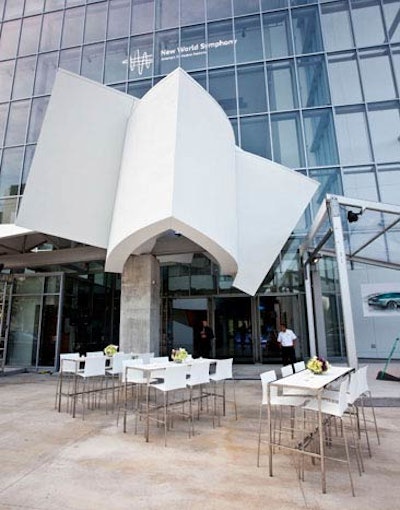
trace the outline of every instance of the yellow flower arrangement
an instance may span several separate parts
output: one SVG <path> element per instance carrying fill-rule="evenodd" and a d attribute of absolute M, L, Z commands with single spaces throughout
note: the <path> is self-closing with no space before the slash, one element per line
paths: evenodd
<path fill-rule="evenodd" d="M 105 347 L 103 352 L 104 352 L 105 355 L 110 357 L 115 355 L 116 354 L 118 350 L 118 346 L 111 344 L 109 344 L 109 345 Z"/>
<path fill-rule="evenodd" d="M 188 354 L 188 353 L 185 348 L 180 348 L 178 349 L 173 349 L 171 353 L 171 357 L 174 362 L 180 363 L 184 361 L 187 358 Z"/>
<path fill-rule="evenodd" d="M 328 371 L 330 367 L 330 365 L 327 360 L 320 356 L 313 356 L 307 363 L 307 369 L 308 369 L 315 374 L 320 374 L 324 373 Z"/>

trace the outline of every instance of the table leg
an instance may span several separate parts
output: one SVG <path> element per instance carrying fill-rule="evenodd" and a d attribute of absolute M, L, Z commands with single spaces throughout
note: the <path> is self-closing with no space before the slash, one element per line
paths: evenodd
<path fill-rule="evenodd" d="M 318 425 L 319 433 L 320 449 L 321 475 L 321 479 L 322 493 L 326 493 L 326 482 L 325 459 L 325 448 L 323 431 L 322 414 L 321 407 L 322 397 L 322 393 L 320 390 L 318 393 Z"/>
<path fill-rule="evenodd" d="M 267 419 L 268 427 L 268 443 L 269 465 L 269 474 L 272 478 L 273 474 L 273 465 L 272 460 L 273 462 L 272 455 L 273 451 L 272 440 L 272 420 L 271 413 L 270 392 L 270 388 L 268 384 L 267 394 L 268 392 L 268 415 Z"/>
<path fill-rule="evenodd" d="M 149 400 L 150 384 L 150 375 L 147 376 L 146 393 L 146 438 L 146 442 L 149 442 L 149 425 L 150 417 L 149 419 L 150 404 Z"/>

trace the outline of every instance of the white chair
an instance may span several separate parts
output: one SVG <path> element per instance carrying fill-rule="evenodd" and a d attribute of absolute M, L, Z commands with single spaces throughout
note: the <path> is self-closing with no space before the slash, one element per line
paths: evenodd
<path fill-rule="evenodd" d="M 359 377 L 358 381 L 359 387 L 359 391 L 361 399 L 361 403 L 365 426 L 366 424 L 364 404 L 364 400 L 367 399 L 372 412 L 373 421 L 376 435 L 378 444 L 380 444 L 380 440 L 378 427 L 376 418 L 375 411 L 372 401 L 372 396 L 371 392 L 369 388 L 367 374 L 368 366 L 364 366 L 358 370 Z M 369 447 L 369 451 L 371 455 L 371 452 Z"/>
<path fill-rule="evenodd" d="M 235 417 L 237 421 L 237 406 L 236 402 L 235 381 L 233 377 L 233 358 L 217 360 L 215 373 L 210 375 L 210 381 L 213 383 L 214 387 L 212 394 L 214 398 L 214 415 L 217 411 L 217 398 L 221 398 L 222 402 L 223 410 L 223 416 L 227 415 L 226 414 L 226 391 L 225 384 L 228 379 L 233 381 L 233 400 L 235 412 Z M 222 383 L 222 393 L 218 393 L 217 383 Z M 219 416 L 218 414 L 218 422 L 219 420 Z"/>
<path fill-rule="evenodd" d="M 184 412 L 183 404 L 185 400 L 185 394 L 187 390 L 187 377 L 188 365 L 184 364 L 172 364 L 165 369 L 164 378 L 164 382 L 151 385 L 155 390 L 162 392 L 164 396 L 163 415 L 163 419 L 156 418 L 156 421 L 164 424 L 164 435 L 165 447 L 167 444 L 167 432 L 169 420 L 172 415 L 172 410 L 178 406 L 183 408 L 180 412 L 174 412 L 174 414 L 178 414 L 187 418 L 189 427 L 189 437 L 191 437 L 191 431 L 192 427 L 191 420 L 191 415 Z M 173 399 L 173 394 L 177 392 L 184 394 L 179 400 Z"/>
<path fill-rule="evenodd" d="M 298 396 L 288 396 L 278 395 L 278 388 L 273 386 L 270 387 L 270 400 L 268 400 L 268 390 L 270 383 L 277 380 L 276 372 L 273 369 L 260 374 L 262 389 L 262 400 L 260 405 L 259 424 L 258 450 L 257 459 L 257 466 L 259 466 L 261 441 L 262 425 L 263 419 L 262 414 L 264 408 L 268 409 L 268 402 L 273 407 L 278 407 L 282 412 L 282 406 L 289 406 L 291 410 L 297 407 L 304 406 L 305 398 Z M 279 434 L 281 437 L 282 421 L 282 414 L 280 411 L 279 429 Z M 293 430 L 294 424 L 294 415 L 291 411 L 291 430 Z M 271 421 L 272 417 L 270 417 Z"/>
<path fill-rule="evenodd" d="M 86 357 L 95 357 L 104 356 L 104 352 L 102 351 L 91 351 L 86 353 Z"/>
<path fill-rule="evenodd" d="M 130 360 L 125 360 L 122 362 L 123 368 L 121 375 L 121 379 L 124 396 L 123 400 L 124 404 L 124 412 L 123 431 L 126 432 L 127 426 L 127 422 L 128 404 L 131 399 L 132 402 L 132 410 L 136 413 L 135 428 L 135 433 L 137 430 L 137 415 L 140 410 L 140 398 L 142 394 L 142 389 L 148 382 L 147 377 L 145 377 L 142 371 L 135 368 L 144 364 L 142 358 Z M 118 407 L 117 425 L 119 420 L 119 409 Z"/>
<path fill-rule="evenodd" d="M 161 357 L 157 357 L 151 358 L 151 363 L 158 364 L 168 364 L 169 362 L 169 357 L 167 356 L 159 356 Z M 164 375 L 165 369 L 159 369 L 161 370 L 156 370 L 152 371 L 152 378 L 155 379 L 163 379 Z"/>
<path fill-rule="evenodd" d="M 300 361 L 293 364 L 294 372 L 296 373 L 302 371 L 306 369 L 306 366 L 304 361 Z"/>
<path fill-rule="evenodd" d="M 111 377 L 112 387 L 112 395 L 113 411 L 115 406 L 115 390 L 119 388 L 122 377 L 121 377 L 123 369 L 123 362 L 131 359 L 131 355 L 129 353 L 117 352 L 111 359 L 111 366 L 106 369 L 106 399 L 108 394 L 108 381 Z M 116 386 L 116 382 L 118 383 Z"/>
<path fill-rule="evenodd" d="M 293 370 L 292 365 L 285 365 L 287 366 L 282 366 L 280 370 L 281 370 L 281 376 L 283 377 L 287 377 L 291 375 L 293 375 Z"/>
<path fill-rule="evenodd" d="M 56 391 L 55 406 L 60 413 L 61 409 L 61 399 L 64 394 L 67 398 L 67 411 L 69 410 L 70 390 L 71 383 L 74 375 L 77 371 L 79 367 L 76 361 L 80 358 L 80 352 L 74 353 L 66 353 L 60 354 L 60 364 L 57 383 Z M 63 393 L 63 386 L 66 379 L 68 384 L 66 393 Z"/>
<path fill-rule="evenodd" d="M 148 363 L 152 362 L 152 358 L 154 358 L 154 352 L 149 352 L 145 353 L 141 353 L 136 355 L 136 358 L 142 360 L 143 364 L 150 364 Z"/>
<path fill-rule="evenodd" d="M 352 493 L 355 497 L 355 493 L 351 470 L 348 440 L 343 418 L 346 410 L 348 407 L 347 392 L 348 382 L 345 378 L 340 384 L 337 401 L 322 398 L 320 403 L 317 399 L 313 399 L 305 404 L 303 408 L 316 414 L 321 408 L 321 412 L 327 417 L 335 417 L 339 419 L 341 423 L 341 427 L 343 432 L 343 436 L 346 455 L 346 460 Z M 331 459 L 343 462 L 345 460 L 332 457 L 328 457 Z M 355 437 L 352 428 L 353 438 Z M 329 438 L 330 442 L 333 439 Z M 319 432 L 323 434 L 323 431 Z"/>
<path fill-rule="evenodd" d="M 203 386 L 210 383 L 210 360 L 201 360 L 194 363 L 190 365 L 189 378 L 187 381 L 187 385 L 189 389 L 190 393 L 189 397 L 191 420 L 193 425 L 193 401 L 197 399 L 198 401 L 198 410 L 197 415 L 199 420 L 200 414 L 200 410 L 202 402 L 203 394 Z M 193 389 L 198 388 L 198 393 L 197 397 L 193 397 Z M 214 414 L 213 419 L 214 421 Z M 193 431 L 194 434 L 194 428 Z"/>
<path fill-rule="evenodd" d="M 92 405 L 95 406 L 96 402 L 96 396 L 100 397 L 103 390 L 103 383 L 105 378 L 106 364 L 106 357 L 102 355 L 100 356 L 87 357 L 85 360 L 84 370 L 76 373 L 77 382 L 74 394 L 73 407 L 73 417 L 75 417 L 76 406 L 76 402 L 78 394 L 81 394 L 82 398 L 82 419 L 84 419 L 85 413 L 85 408 L 86 396 L 92 397 Z M 78 382 L 81 378 L 82 386 L 80 390 Z"/>

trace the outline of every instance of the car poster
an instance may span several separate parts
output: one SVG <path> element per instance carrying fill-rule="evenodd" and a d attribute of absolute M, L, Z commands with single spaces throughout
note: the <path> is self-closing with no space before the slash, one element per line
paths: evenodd
<path fill-rule="evenodd" d="M 400 317 L 400 283 L 383 283 L 379 284 L 361 284 L 361 294 L 363 307 L 364 317 Z"/>

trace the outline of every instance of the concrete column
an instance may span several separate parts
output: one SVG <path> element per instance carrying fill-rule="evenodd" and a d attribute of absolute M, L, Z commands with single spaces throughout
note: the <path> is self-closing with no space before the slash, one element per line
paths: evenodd
<path fill-rule="evenodd" d="M 123 271 L 121 281 L 120 340 L 120 350 L 126 352 L 154 352 L 156 356 L 159 354 L 160 338 L 160 267 L 157 259 L 151 255 L 141 255 L 139 256 L 130 256 L 126 262 Z"/>

